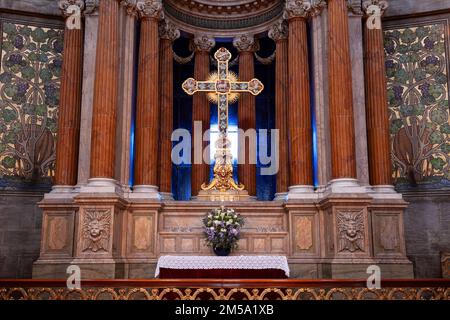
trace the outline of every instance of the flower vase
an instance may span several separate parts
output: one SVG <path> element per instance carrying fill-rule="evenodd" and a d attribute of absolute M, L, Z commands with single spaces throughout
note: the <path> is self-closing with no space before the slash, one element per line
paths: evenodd
<path fill-rule="evenodd" d="M 231 251 L 230 248 L 225 248 L 217 247 L 213 249 L 215 254 L 218 256 L 227 256 L 229 255 Z"/>

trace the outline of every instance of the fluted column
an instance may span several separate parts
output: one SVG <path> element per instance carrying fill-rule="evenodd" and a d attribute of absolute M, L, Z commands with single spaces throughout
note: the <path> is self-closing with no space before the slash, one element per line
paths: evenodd
<path fill-rule="evenodd" d="M 364 53 L 365 75 L 366 109 L 368 140 L 370 183 L 375 186 L 387 186 L 392 184 L 391 177 L 391 160 L 390 153 L 389 120 L 387 98 L 387 89 L 385 70 L 384 47 L 384 39 L 381 27 L 381 15 L 387 7 L 387 1 L 371 0 L 363 2 L 363 7 L 367 17 L 367 20 L 364 26 Z"/>
<path fill-rule="evenodd" d="M 310 85 L 307 36 L 307 18 L 313 14 L 314 10 L 318 10 L 317 3 L 312 5 L 307 1 L 294 1 L 288 0 L 286 4 L 285 18 L 288 20 L 289 28 L 289 43 L 288 47 L 289 63 L 289 100 L 288 117 L 290 157 L 290 186 L 289 199 L 295 198 L 300 193 L 302 198 L 307 194 L 312 194 L 314 190 L 313 183 L 313 173 L 312 156 L 313 152 L 312 143 L 312 127 L 310 97 Z"/>
<path fill-rule="evenodd" d="M 148 0 L 146 1 L 138 2 L 137 7 L 141 21 L 140 44 L 138 67 L 137 104 L 136 113 L 136 128 L 135 135 L 136 139 L 135 164 L 135 181 L 134 192 L 147 194 L 155 197 L 159 197 L 157 192 L 158 186 L 159 127 L 160 123 L 159 90 L 159 44 L 158 23 L 162 8 L 162 4 L 160 0 Z"/>
<path fill-rule="evenodd" d="M 288 26 L 286 20 L 279 20 L 269 31 L 269 37 L 275 41 L 276 45 L 276 63 L 275 80 L 276 86 L 275 90 L 276 94 L 275 103 L 275 116 L 276 128 L 279 132 L 280 141 L 279 146 L 279 161 L 277 177 L 277 193 L 276 198 L 280 199 L 285 198 L 289 185 L 289 145 L 288 122 L 288 94 L 289 90 L 288 61 Z"/>
<path fill-rule="evenodd" d="M 83 70 L 82 66 L 83 50 L 83 31 L 81 21 L 81 16 L 79 16 L 78 25 L 73 26 L 66 23 L 64 43 L 64 55 L 61 78 L 60 101 L 58 124 L 58 134 L 56 154 L 56 166 L 54 182 L 57 188 L 63 186 L 74 186 L 77 182 L 77 174 L 79 143 L 81 103 L 82 74 Z M 64 17 L 69 20 L 73 13 L 71 6 L 77 7 L 80 13 L 84 7 L 84 1 L 64 0 L 58 3 L 63 12 Z"/>
<path fill-rule="evenodd" d="M 258 44 L 252 35 L 241 35 L 234 39 L 233 43 L 239 52 L 239 81 L 249 81 L 255 77 L 254 58 L 254 53 L 258 48 Z M 245 145 L 239 147 L 240 151 L 245 151 L 245 154 L 240 155 L 244 158 L 239 159 L 238 172 L 239 183 L 243 183 L 250 196 L 256 196 L 256 149 L 254 143 L 253 145 L 248 137 L 245 141 Z M 239 129 L 241 129 L 245 132 L 250 129 L 252 130 L 256 130 L 256 113 L 255 96 L 249 93 L 242 93 L 238 102 L 238 121 Z"/>
<path fill-rule="evenodd" d="M 356 181 L 355 136 L 353 108 L 352 91 L 351 63 L 349 37 L 348 20 L 348 0 L 328 0 L 328 56 L 329 78 L 329 97 L 331 144 L 332 166 L 332 179 L 344 179 L 350 181 Z"/>
<path fill-rule="evenodd" d="M 169 21 L 164 21 L 160 26 L 159 32 L 160 36 L 160 82 L 161 86 L 160 93 L 160 107 L 161 113 L 160 136 L 159 181 L 159 188 L 162 196 L 167 199 L 173 199 L 171 187 L 172 179 L 172 163 L 171 156 L 172 144 L 171 137 L 173 129 L 173 60 L 172 42 L 180 36 L 180 32 Z"/>
<path fill-rule="evenodd" d="M 192 144 L 191 191 L 191 196 L 197 196 L 203 183 L 208 183 L 210 174 L 210 165 L 203 160 L 203 151 L 207 145 L 207 141 L 203 141 L 204 132 L 210 128 L 210 105 L 205 93 L 195 93 L 193 97 L 193 102 L 192 119 L 193 123 L 192 128 Z M 215 45 L 215 40 L 207 35 L 197 35 L 193 41 L 193 45 L 195 52 L 194 78 L 199 81 L 206 80 L 210 71 L 210 58 L 209 53 Z M 201 122 L 202 128 L 201 132 L 196 132 L 195 127 L 195 122 Z"/>
<path fill-rule="evenodd" d="M 116 118 L 118 103 L 119 63 L 119 2 L 116 0 L 102 0 L 99 4 L 99 20 L 94 88 L 92 123 L 92 128 L 90 172 L 90 182 L 101 180 L 110 180 L 114 178 L 115 154 Z"/>

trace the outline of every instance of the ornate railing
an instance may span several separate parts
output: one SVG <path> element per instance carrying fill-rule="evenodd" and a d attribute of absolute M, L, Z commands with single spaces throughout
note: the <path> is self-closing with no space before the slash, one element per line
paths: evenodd
<path fill-rule="evenodd" d="M 365 280 L 206 280 L 95 280 L 81 282 L 81 289 L 68 289 L 65 280 L 30 280 L 0 279 L 0 300 L 136 300 L 298 300 L 368 300 L 372 299 L 389 300 L 450 300 L 450 280 L 444 279 L 418 280 L 382 280 L 380 289 L 367 289 Z"/>

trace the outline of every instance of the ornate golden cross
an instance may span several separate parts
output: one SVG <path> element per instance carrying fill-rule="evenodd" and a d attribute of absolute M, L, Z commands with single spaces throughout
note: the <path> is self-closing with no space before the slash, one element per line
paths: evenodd
<path fill-rule="evenodd" d="M 214 173 L 214 178 L 208 185 L 204 184 L 201 186 L 202 190 L 217 190 L 221 192 L 225 192 L 229 190 L 243 190 L 244 186 L 235 182 L 233 176 L 232 156 L 230 148 L 231 143 L 227 137 L 228 125 L 228 106 L 230 100 L 234 100 L 238 98 L 239 93 L 248 92 L 255 96 L 260 94 L 264 88 L 263 84 L 257 79 L 253 79 L 247 82 L 238 81 L 235 75 L 229 71 L 229 62 L 232 56 L 230 52 L 225 48 L 221 48 L 213 55 L 217 61 L 218 69 L 217 74 L 212 74 L 209 81 L 198 81 L 192 78 L 187 79 L 182 86 L 183 89 L 187 94 L 192 95 L 198 92 L 206 92 L 210 94 L 210 99 L 217 103 L 218 107 L 218 125 L 220 134 L 216 142 L 216 147 Z"/>

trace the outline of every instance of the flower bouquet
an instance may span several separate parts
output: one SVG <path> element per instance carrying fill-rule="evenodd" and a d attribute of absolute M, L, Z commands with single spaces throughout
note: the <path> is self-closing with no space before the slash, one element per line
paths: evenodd
<path fill-rule="evenodd" d="M 227 208 L 223 207 L 212 210 L 203 220 L 204 226 L 204 230 L 206 237 L 206 245 L 213 248 L 215 253 L 220 256 L 225 256 L 238 247 L 238 242 L 240 235 L 241 228 L 244 224 L 244 219 L 231 208 Z"/>

